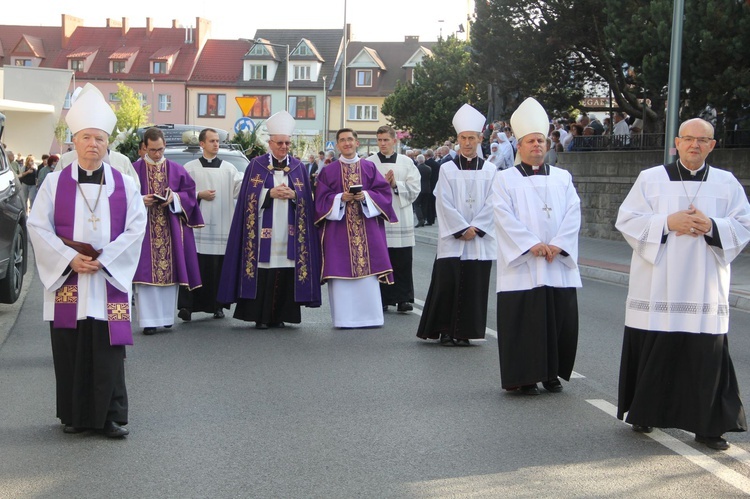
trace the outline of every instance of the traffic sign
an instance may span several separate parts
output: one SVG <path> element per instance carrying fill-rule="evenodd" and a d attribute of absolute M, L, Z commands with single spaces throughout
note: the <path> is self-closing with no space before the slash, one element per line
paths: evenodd
<path fill-rule="evenodd" d="M 334 142 L 332 141 L 327 141 L 326 144 L 326 150 L 329 151 L 334 151 Z"/>
<path fill-rule="evenodd" d="M 244 117 L 238 119 L 234 125 L 234 129 L 235 133 L 239 133 L 244 131 L 250 133 L 254 131 L 256 126 L 254 122 L 251 118 Z"/>
<path fill-rule="evenodd" d="M 247 117 L 252 109 L 257 99 L 256 97 L 242 96 L 236 96 L 235 99 L 239 106 L 241 110 L 244 117 Z"/>

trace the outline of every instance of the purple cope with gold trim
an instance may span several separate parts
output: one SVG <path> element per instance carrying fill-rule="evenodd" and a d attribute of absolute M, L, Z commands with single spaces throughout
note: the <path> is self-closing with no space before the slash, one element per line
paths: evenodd
<path fill-rule="evenodd" d="M 273 216 L 273 204 L 261 210 L 264 201 L 261 197 L 264 188 L 269 189 L 274 187 L 273 169 L 269 153 L 254 158 L 246 170 L 232 222 L 223 264 L 217 301 L 226 304 L 235 303 L 240 299 L 255 299 L 257 293 L 258 263 L 270 261 L 270 238 Z M 318 231 L 314 225 L 314 206 L 306 167 L 297 159 L 289 156 L 288 167 L 284 169 L 287 179 L 287 185 L 295 189 L 297 198 L 289 203 L 287 257 L 295 262 L 295 302 L 308 307 L 319 307 L 321 303 L 320 276 L 320 244 Z"/>

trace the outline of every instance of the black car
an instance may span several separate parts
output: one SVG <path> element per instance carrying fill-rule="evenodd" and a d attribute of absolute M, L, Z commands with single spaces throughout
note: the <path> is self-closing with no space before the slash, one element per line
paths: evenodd
<path fill-rule="evenodd" d="M 20 294 L 27 267 L 26 257 L 28 248 L 28 238 L 26 224 L 27 217 L 25 207 L 25 199 L 20 190 L 20 184 L 15 174 L 10 168 L 5 151 L 0 144 L 0 303 L 12 303 L 16 302 Z M 5 122 L 5 116 L 0 113 L 0 139 L 2 138 Z"/>

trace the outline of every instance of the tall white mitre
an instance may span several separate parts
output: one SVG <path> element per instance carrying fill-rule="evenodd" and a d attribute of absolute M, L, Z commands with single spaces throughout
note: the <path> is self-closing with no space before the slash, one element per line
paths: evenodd
<path fill-rule="evenodd" d="M 291 114 L 286 111 L 279 111 L 266 120 L 265 124 L 269 135 L 283 135 L 292 136 L 296 123 Z"/>
<path fill-rule="evenodd" d="M 546 137 L 549 129 L 549 119 L 545 110 L 542 106 L 536 99 L 529 97 L 516 110 L 511 117 L 510 121 L 513 132 L 519 143 L 523 137 L 531 133 L 539 133 Z M 516 153 L 515 164 L 521 164 L 520 156 Z"/>
<path fill-rule="evenodd" d="M 469 104 L 464 104 L 455 114 L 453 118 L 452 123 L 457 134 L 468 131 L 479 133 L 483 130 L 486 119 L 484 115 Z"/>
<path fill-rule="evenodd" d="M 94 86 L 89 83 L 82 89 L 77 89 L 77 96 L 66 116 L 66 121 L 70 130 L 74 134 L 81 130 L 88 128 L 94 128 L 99 129 L 110 135 L 113 131 L 117 122 L 116 115 L 99 90 Z"/>

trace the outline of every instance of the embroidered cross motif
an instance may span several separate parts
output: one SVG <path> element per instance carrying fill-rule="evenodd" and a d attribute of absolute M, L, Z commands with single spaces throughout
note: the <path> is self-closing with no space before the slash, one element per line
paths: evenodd
<path fill-rule="evenodd" d="M 302 191 L 302 186 L 303 188 L 304 184 L 299 178 L 295 180 L 294 185 L 299 191 Z"/>
<path fill-rule="evenodd" d="M 272 236 L 272 229 L 270 228 L 262 228 L 261 231 L 261 238 L 264 239 L 271 238 Z"/>
<path fill-rule="evenodd" d="M 55 296 L 55 303 L 77 303 L 77 286 L 62 286 L 57 292 Z"/>
<path fill-rule="evenodd" d="M 108 321 L 130 321 L 129 308 L 127 304 L 123 303 L 107 303 L 108 315 Z"/>
<path fill-rule="evenodd" d="M 259 174 L 255 174 L 257 175 L 250 180 L 252 182 L 254 187 L 258 187 L 256 186 L 260 183 L 261 183 L 265 182 L 261 179 Z"/>

